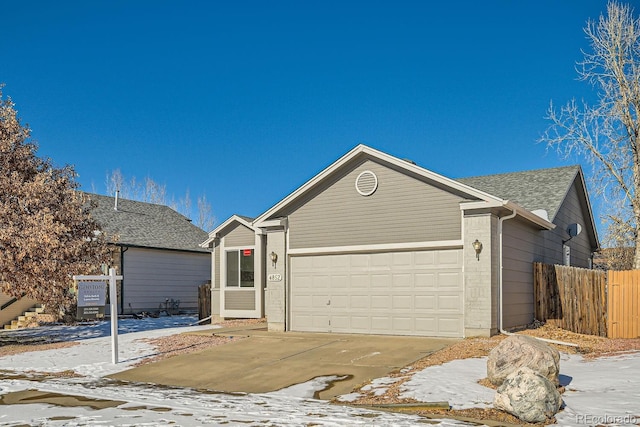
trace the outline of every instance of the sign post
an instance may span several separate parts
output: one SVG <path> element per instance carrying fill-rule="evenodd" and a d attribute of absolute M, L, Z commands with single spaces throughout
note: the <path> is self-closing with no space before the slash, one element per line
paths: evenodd
<path fill-rule="evenodd" d="M 102 312 L 104 314 L 104 282 L 109 282 L 109 287 L 110 311 L 111 321 L 112 364 L 118 364 L 118 340 L 117 336 L 118 332 L 117 301 L 117 280 L 122 280 L 123 276 L 117 276 L 114 268 L 109 268 L 109 275 L 74 275 L 72 280 L 79 281 L 78 306 L 83 309 L 81 312 L 88 316 L 95 313 L 99 313 L 101 304 Z M 102 282 L 102 284 L 90 283 L 88 282 Z"/>
<path fill-rule="evenodd" d="M 110 306 L 111 328 L 112 356 L 112 364 L 118 364 L 118 327 L 117 304 L 117 289 L 116 280 L 118 276 L 116 276 L 114 268 L 109 268 L 109 284 Z M 119 276 L 121 281 L 122 277 L 123 276 Z"/>

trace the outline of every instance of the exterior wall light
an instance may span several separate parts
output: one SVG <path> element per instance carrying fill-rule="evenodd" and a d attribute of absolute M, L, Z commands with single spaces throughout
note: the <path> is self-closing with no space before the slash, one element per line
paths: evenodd
<path fill-rule="evenodd" d="M 272 262 L 274 267 L 275 267 L 278 259 L 278 256 L 273 250 L 270 254 L 270 258 Z"/>
<path fill-rule="evenodd" d="M 483 248 L 483 246 L 481 242 L 477 239 L 472 243 L 472 245 L 475 251 L 477 260 L 479 261 L 479 256 Z"/>

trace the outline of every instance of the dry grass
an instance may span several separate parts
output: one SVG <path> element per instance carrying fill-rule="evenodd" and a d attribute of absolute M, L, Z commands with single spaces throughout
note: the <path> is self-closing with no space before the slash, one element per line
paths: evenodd
<path fill-rule="evenodd" d="M 57 342 L 59 343 L 36 344 L 12 344 L 0 346 L 0 357 L 8 356 L 32 351 L 41 351 L 53 349 L 72 347 L 79 344 L 76 342 Z"/>
<path fill-rule="evenodd" d="M 198 335 L 178 334 L 170 336 L 153 339 L 143 339 L 142 341 L 146 342 L 154 346 L 157 351 L 155 355 L 146 358 L 135 364 L 135 366 L 139 366 L 144 365 L 175 356 L 201 350 L 215 346 L 225 344 L 233 340 L 235 338 L 204 335 Z"/>
<path fill-rule="evenodd" d="M 139 362 L 134 366 L 139 366 L 158 361 L 170 357 L 202 350 L 227 343 L 238 338 L 225 337 L 215 335 L 215 329 L 212 335 L 190 334 L 180 334 L 153 339 L 148 339 L 142 340 L 156 347 L 157 354 Z M 226 328 L 252 325 L 264 323 L 266 319 L 233 319 L 215 323 L 215 325 Z"/>

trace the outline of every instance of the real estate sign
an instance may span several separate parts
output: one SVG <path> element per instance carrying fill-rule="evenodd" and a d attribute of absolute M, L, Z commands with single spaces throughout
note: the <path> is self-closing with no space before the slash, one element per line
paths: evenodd
<path fill-rule="evenodd" d="M 103 318 L 105 313 L 106 295 L 107 282 L 97 281 L 92 281 L 88 282 L 78 282 L 77 318 L 82 319 L 88 319 Z"/>

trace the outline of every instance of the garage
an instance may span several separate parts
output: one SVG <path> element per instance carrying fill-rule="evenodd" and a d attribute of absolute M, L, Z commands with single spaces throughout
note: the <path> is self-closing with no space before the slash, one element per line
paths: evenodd
<path fill-rule="evenodd" d="M 291 277 L 290 300 L 290 330 L 297 331 L 459 337 L 463 337 L 463 300 L 462 249 L 444 249 L 439 250 L 379 252 L 375 253 L 353 253 L 314 255 L 298 255 L 290 257 Z"/>

